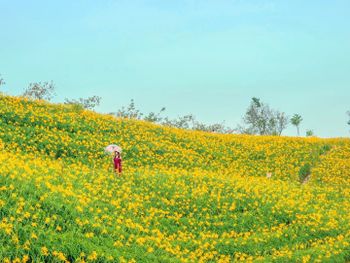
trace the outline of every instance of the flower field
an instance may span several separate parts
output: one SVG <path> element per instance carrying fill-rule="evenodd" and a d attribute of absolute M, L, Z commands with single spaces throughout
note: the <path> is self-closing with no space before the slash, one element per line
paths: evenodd
<path fill-rule="evenodd" d="M 350 139 L 295 138 L 266 136 L 224 135 L 175 129 L 140 121 L 120 119 L 88 111 L 80 111 L 71 106 L 50 104 L 1 95 L 0 100 L 0 242 L 0 259 L 4 262 L 228 262 L 236 261 L 277 262 L 348 262 L 350 258 Z M 112 142 L 123 147 L 123 176 L 119 178 L 109 169 L 110 157 L 104 154 L 103 147 Z M 299 182 L 299 169 L 306 164 L 311 164 L 311 179 L 306 185 Z M 271 179 L 266 178 L 266 173 L 271 173 Z"/>

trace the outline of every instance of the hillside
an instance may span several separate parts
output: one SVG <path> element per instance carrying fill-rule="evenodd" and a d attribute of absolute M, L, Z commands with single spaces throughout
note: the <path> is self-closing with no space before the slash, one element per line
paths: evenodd
<path fill-rule="evenodd" d="M 297 138 L 266 136 L 225 135 L 175 129 L 141 121 L 120 119 L 87 111 L 82 111 L 70 106 L 29 101 L 18 97 L 0 96 L 0 243 L 0 257 L 5 261 L 41 261 L 152 262 L 229 262 L 234 260 L 253 261 L 322 261 L 350 261 L 350 215 L 350 139 Z M 123 147 L 124 176 L 118 179 L 107 167 L 111 159 L 103 153 L 103 148 L 109 143 L 117 143 Z M 312 164 L 311 179 L 308 184 L 299 184 L 299 169 L 306 163 Z M 273 174 L 271 179 L 266 178 L 267 173 Z"/>

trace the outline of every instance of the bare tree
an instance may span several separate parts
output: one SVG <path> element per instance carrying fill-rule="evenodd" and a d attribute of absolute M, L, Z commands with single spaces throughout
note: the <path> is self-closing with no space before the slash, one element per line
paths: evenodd
<path fill-rule="evenodd" d="M 165 117 L 163 122 L 162 123 L 163 125 L 168 126 L 180 128 L 185 129 L 190 129 L 193 127 L 194 117 L 192 114 L 188 114 L 188 115 L 181 116 L 176 119 L 172 119 L 172 120 L 167 117 Z"/>
<path fill-rule="evenodd" d="M 230 128 L 225 126 L 224 122 L 221 123 L 207 124 L 196 121 L 195 120 L 192 129 L 195 130 L 205 131 L 209 132 L 220 133 L 226 134 L 233 133 L 233 130 Z"/>
<path fill-rule="evenodd" d="M 153 112 L 151 112 L 147 115 L 144 118 L 144 120 L 151 122 L 159 123 L 160 122 L 163 120 L 163 117 L 160 116 L 162 112 L 163 112 L 167 109 L 164 107 L 157 113 Z"/>
<path fill-rule="evenodd" d="M 53 81 L 49 82 L 38 82 L 30 83 L 27 89 L 24 91 L 23 96 L 34 99 L 48 100 L 49 101 L 56 95 L 55 92 L 55 86 L 53 82 Z"/>
<path fill-rule="evenodd" d="M 268 105 L 261 102 L 260 99 L 254 97 L 243 118 L 244 125 L 239 125 L 236 130 L 241 133 L 248 134 L 271 135 L 280 135 L 287 126 L 288 124 L 288 118 L 285 113 L 281 112 L 271 109 Z"/>
<path fill-rule="evenodd" d="M 200 130 L 204 131 L 222 133 L 233 133 L 233 130 L 227 127 L 225 127 L 223 123 L 217 123 L 208 125 L 200 122 L 196 121 L 194 115 L 190 114 L 178 117 L 174 119 L 167 117 L 162 117 L 161 114 L 167 109 L 164 107 L 157 113 L 151 112 L 146 115 L 139 110 L 136 106 L 133 99 L 130 103 L 126 108 L 124 106 L 115 113 L 111 112 L 110 114 L 119 117 L 134 119 L 142 119 L 148 121 L 157 123 L 166 126 L 174 127 L 184 129 Z"/>
<path fill-rule="evenodd" d="M 73 105 L 80 105 L 82 108 L 92 110 L 96 107 L 100 105 L 101 99 L 101 97 L 97 96 L 91 96 L 93 97 L 84 98 L 80 98 L 77 100 L 72 99 L 72 100 L 66 98 L 64 103 L 66 104 Z"/>
<path fill-rule="evenodd" d="M 141 119 L 144 114 L 138 109 L 136 108 L 135 103 L 133 99 L 132 98 L 128 106 L 124 106 L 115 113 L 111 113 L 116 116 L 119 117 L 133 119 Z"/>
<path fill-rule="evenodd" d="M 281 135 L 284 129 L 285 130 L 287 127 L 289 122 L 289 118 L 285 113 L 276 111 L 278 112 L 275 113 L 276 123 L 276 133 L 277 135 Z"/>

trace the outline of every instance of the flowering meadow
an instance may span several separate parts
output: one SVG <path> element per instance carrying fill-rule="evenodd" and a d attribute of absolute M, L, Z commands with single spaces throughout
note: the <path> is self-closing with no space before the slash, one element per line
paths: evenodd
<path fill-rule="evenodd" d="M 0 261 L 5 262 L 230 262 L 234 261 L 257 262 L 350 262 L 350 139 L 297 138 L 270 136 L 227 135 L 184 130 L 161 126 L 142 121 L 121 119 L 69 106 L 0 95 Z M 119 178 L 112 172 L 111 157 L 104 153 L 104 147 L 112 142 L 123 147 L 123 175 Z M 298 172 L 306 164 L 311 165 L 311 176 L 308 183 L 301 183 Z"/>

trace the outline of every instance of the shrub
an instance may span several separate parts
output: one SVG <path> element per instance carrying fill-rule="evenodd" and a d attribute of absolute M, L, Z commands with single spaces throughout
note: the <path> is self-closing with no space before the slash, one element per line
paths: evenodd
<path fill-rule="evenodd" d="M 307 130 L 306 133 L 307 138 L 308 137 L 315 136 L 314 132 L 312 131 L 314 130 Z"/>
<path fill-rule="evenodd" d="M 307 163 L 305 164 L 300 168 L 299 173 L 299 178 L 300 182 L 303 182 L 311 173 L 311 167 L 310 163 Z"/>
<path fill-rule="evenodd" d="M 321 155 L 325 154 L 326 153 L 331 150 L 331 146 L 327 144 L 323 145 L 322 145 L 320 150 L 319 153 Z"/>
<path fill-rule="evenodd" d="M 73 111 L 79 113 L 83 111 L 84 110 L 84 106 L 81 104 L 77 103 L 74 103 L 70 104 L 70 105 Z"/>

